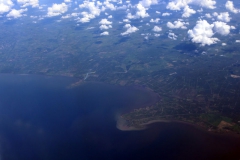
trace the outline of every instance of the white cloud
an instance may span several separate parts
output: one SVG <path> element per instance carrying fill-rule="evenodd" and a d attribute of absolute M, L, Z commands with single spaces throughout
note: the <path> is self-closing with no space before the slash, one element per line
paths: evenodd
<path fill-rule="evenodd" d="M 215 9 L 216 7 L 215 8 L 216 1 L 214 0 L 192 0 L 191 3 L 199 6 L 202 7 L 210 9 Z"/>
<path fill-rule="evenodd" d="M 68 6 L 64 3 L 60 3 L 62 4 L 53 4 L 52 7 L 48 7 L 48 11 L 47 16 L 52 17 L 53 16 L 57 16 L 62 14 L 66 12 L 67 12 L 68 8 Z"/>
<path fill-rule="evenodd" d="M 157 14 L 160 14 L 162 12 L 156 11 Z"/>
<path fill-rule="evenodd" d="M 99 24 L 104 25 L 109 25 L 113 23 L 111 22 L 106 19 L 102 19 L 99 23 Z"/>
<path fill-rule="evenodd" d="M 39 5 L 39 1 L 37 0 L 18 0 L 16 1 L 23 6 L 20 7 L 28 7 L 26 6 L 38 7 Z"/>
<path fill-rule="evenodd" d="M 225 23 L 223 22 L 221 22 L 217 21 L 213 23 L 214 27 L 213 26 L 214 31 L 220 34 L 225 36 L 229 34 L 230 32 L 231 27 Z"/>
<path fill-rule="evenodd" d="M 173 0 L 169 2 L 166 8 L 172 10 L 181 10 L 181 9 L 186 7 L 187 5 L 192 4 L 202 7 L 210 9 L 214 9 L 215 7 L 216 1 L 214 0 Z"/>
<path fill-rule="evenodd" d="M 81 13 L 83 17 L 78 20 L 78 22 L 85 23 L 90 21 L 90 20 L 95 18 L 95 17 L 100 15 L 101 11 L 101 10 L 98 5 L 95 5 L 95 2 L 84 1 L 84 3 L 80 5 L 79 4 L 79 8 L 85 8 L 89 10 L 89 12 L 83 12 Z"/>
<path fill-rule="evenodd" d="M 168 35 L 168 38 L 175 40 L 177 40 L 177 35 L 173 34 L 175 33 L 170 32 Z"/>
<path fill-rule="evenodd" d="M 158 23 L 160 20 L 160 18 L 156 18 L 155 20 L 153 19 L 150 20 L 151 23 Z"/>
<path fill-rule="evenodd" d="M 146 7 L 150 7 L 152 5 L 158 4 L 158 0 L 143 0 L 139 2 L 142 6 Z"/>
<path fill-rule="evenodd" d="M 73 1 L 70 0 L 64 0 L 64 2 L 69 3 Z"/>
<path fill-rule="evenodd" d="M 162 16 L 169 16 L 173 13 L 164 12 L 166 13 L 162 13 Z"/>
<path fill-rule="evenodd" d="M 156 37 L 159 37 L 161 35 L 157 33 L 154 33 L 155 38 Z"/>
<path fill-rule="evenodd" d="M 130 19 L 144 18 L 149 17 L 149 14 L 147 12 L 148 9 L 151 5 L 158 4 L 158 0 L 140 0 L 138 4 L 134 6 L 136 9 L 136 13 L 137 14 L 133 15 L 130 13 L 127 14 L 127 18 Z"/>
<path fill-rule="evenodd" d="M 220 41 L 216 38 L 212 38 L 213 34 L 214 36 L 213 30 L 212 30 L 214 26 L 213 24 L 209 24 L 206 20 L 199 20 L 196 25 L 193 29 L 188 31 L 188 36 L 191 38 L 192 42 L 196 43 L 200 43 L 202 46 L 209 45 L 217 43 L 217 41 Z"/>
<path fill-rule="evenodd" d="M 107 9 L 114 10 L 116 10 L 116 8 L 111 2 L 110 4 L 108 0 L 107 0 L 102 3 L 106 6 L 103 6 Z"/>
<path fill-rule="evenodd" d="M 128 23 L 131 21 L 128 19 L 123 19 L 123 22 Z"/>
<path fill-rule="evenodd" d="M 240 11 L 240 10 L 235 8 L 233 2 L 231 1 L 227 1 L 225 5 L 226 9 L 227 9 L 232 12 L 235 13 L 239 13 Z"/>
<path fill-rule="evenodd" d="M 127 18 L 129 19 L 133 19 L 142 18 L 149 17 L 149 14 L 145 11 L 147 11 L 147 7 L 146 9 L 142 4 L 137 4 L 136 8 L 137 10 L 135 15 L 133 15 L 130 13 L 128 13 Z"/>
<path fill-rule="evenodd" d="M 222 46 L 226 46 L 227 44 L 226 43 L 222 43 Z"/>
<path fill-rule="evenodd" d="M 240 40 L 237 40 L 234 42 L 239 43 L 240 43 Z"/>
<path fill-rule="evenodd" d="M 174 23 L 168 22 L 167 23 L 167 27 L 173 29 L 181 28 L 182 29 L 186 29 L 188 28 L 184 25 L 188 25 L 190 23 L 186 22 L 183 22 L 179 20 L 177 21 L 172 22 Z"/>
<path fill-rule="evenodd" d="M 129 25 L 131 24 L 127 24 L 123 27 L 127 29 L 125 32 L 121 33 L 121 35 L 127 35 L 135 32 L 139 30 L 139 29 L 134 26 Z"/>
<path fill-rule="evenodd" d="M 174 1 L 170 1 L 167 6 L 166 8 L 172 10 L 181 10 L 181 8 L 183 8 L 189 4 L 190 2 L 190 0 L 172 0 Z"/>
<path fill-rule="evenodd" d="M 105 36 L 110 34 L 109 33 L 109 32 L 105 31 L 100 34 L 101 35 Z"/>
<path fill-rule="evenodd" d="M 111 15 L 109 15 L 108 18 L 113 18 L 113 16 Z"/>
<path fill-rule="evenodd" d="M 153 30 L 154 32 L 158 32 L 162 31 L 162 28 L 157 26 L 154 26 Z"/>
<path fill-rule="evenodd" d="M 26 9 L 19 9 L 21 10 L 12 9 L 6 16 L 10 18 L 17 18 L 22 17 L 22 13 L 26 11 L 27 11 L 27 7 Z"/>
<path fill-rule="evenodd" d="M 210 18 L 212 18 L 211 14 L 207 13 L 206 12 L 205 17 Z"/>
<path fill-rule="evenodd" d="M 112 28 L 112 25 L 101 25 L 99 28 L 102 30 L 106 30 Z"/>
<path fill-rule="evenodd" d="M 182 17 L 187 18 L 191 16 L 191 15 L 196 13 L 196 11 L 190 8 L 189 8 L 188 4 L 187 7 L 186 5 L 183 11 Z"/>
<path fill-rule="evenodd" d="M 2 14 L 10 11 L 12 6 L 13 6 L 13 2 L 10 0 L 0 0 L 0 14 Z"/>
<path fill-rule="evenodd" d="M 227 12 L 222 12 L 224 13 L 220 13 L 217 17 L 217 19 L 225 22 L 228 22 L 232 19 L 229 17 L 229 13 Z"/>

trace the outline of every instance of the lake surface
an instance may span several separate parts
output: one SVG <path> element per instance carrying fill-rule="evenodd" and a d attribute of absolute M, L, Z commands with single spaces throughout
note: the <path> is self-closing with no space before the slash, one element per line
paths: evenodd
<path fill-rule="evenodd" d="M 98 83 L 84 83 L 76 87 L 70 88 L 68 87 L 79 80 L 65 77 L 54 77 L 30 75 L 20 75 L 0 74 L 0 160 L 74 160 L 115 159 L 159 159 L 163 160 L 178 159 L 240 159 L 240 139 L 235 138 L 227 135 L 216 135 L 202 130 L 190 125 L 179 123 L 157 123 L 149 125 L 146 130 L 138 131 L 121 131 L 116 128 L 116 117 L 122 113 L 138 107 L 149 105 L 158 101 L 159 97 L 153 93 L 140 87 L 122 87 Z"/>

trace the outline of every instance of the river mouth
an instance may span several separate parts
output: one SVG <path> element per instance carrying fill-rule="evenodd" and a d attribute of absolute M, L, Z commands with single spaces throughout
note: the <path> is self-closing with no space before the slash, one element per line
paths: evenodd
<path fill-rule="evenodd" d="M 116 116 L 136 107 L 141 107 L 149 105 L 157 100 L 155 96 L 147 90 L 135 88 L 121 87 L 98 83 L 84 83 L 76 87 L 71 88 L 67 87 L 77 81 L 75 78 L 59 77 L 53 77 L 29 75 L 0 75 L 0 149 L 1 159 L 6 160 L 24 160 L 28 159 L 41 160 L 64 160 L 68 159 L 75 160 L 84 159 L 88 160 L 101 159 L 203 159 L 213 159 L 222 156 L 228 157 L 233 154 L 233 159 L 239 157 L 239 153 L 234 150 L 240 147 L 240 142 L 232 137 L 228 136 L 217 136 L 195 128 L 189 125 L 176 123 L 157 123 L 151 124 L 144 130 L 135 130 L 128 132 L 124 132 L 116 128 Z"/>

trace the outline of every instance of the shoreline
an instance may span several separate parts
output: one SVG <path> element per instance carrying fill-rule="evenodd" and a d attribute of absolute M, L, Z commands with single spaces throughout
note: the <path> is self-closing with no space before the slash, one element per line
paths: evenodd
<path fill-rule="evenodd" d="M 120 123 L 117 121 L 116 128 L 120 130 L 121 131 L 139 131 L 144 130 L 151 126 L 151 125 L 165 123 L 174 123 L 186 125 L 196 128 L 209 134 L 224 136 L 229 136 L 240 139 L 240 134 L 237 133 L 229 130 L 224 131 L 214 130 L 210 130 L 207 128 L 203 126 L 196 124 L 188 122 L 173 120 L 152 120 L 148 122 L 144 123 L 140 125 L 139 124 L 139 129 L 138 127 L 130 126 L 130 127 L 126 125 L 126 120 L 124 120 L 121 116 L 118 120 L 120 120 Z"/>

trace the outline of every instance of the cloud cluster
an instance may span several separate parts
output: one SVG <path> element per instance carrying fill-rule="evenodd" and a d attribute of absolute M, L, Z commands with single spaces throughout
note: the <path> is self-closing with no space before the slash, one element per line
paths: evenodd
<path fill-rule="evenodd" d="M 142 18 L 149 17 L 149 14 L 145 11 L 147 11 L 147 7 L 146 9 L 142 4 L 137 4 L 136 9 L 137 10 L 135 15 L 133 15 L 130 13 L 127 14 L 127 18 L 129 19 L 133 19 Z"/>
<path fill-rule="evenodd" d="M 213 23 L 214 27 L 213 26 L 214 31 L 220 34 L 225 36 L 229 34 L 230 32 L 231 27 L 225 23 L 223 22 L 217 21 Z"/>
<path fill-rule="evenodd" d="M 136 13 L 137 14 L 133 15 L 130 13 L 127 14 L 127 18 L 129 19 L 133 19 L 144 18 L 149 17 L 149 14 L 147 12 L 148 8 L 152 5 L 158 4 L 158 1 L 156 0 L 144 0 L 140 1 L 135 7 L 136 9 Z"/>
<path fill-rule="evenodd" d="M 180 28 L 183 29 L 187 29 L 186 25 L 190 25 L 189 24 L 188 22 L 183 22 L 179 20 L 175 21 L 173 23 L 169 22 L 167 22 L 167 27 L 172 29 L 176 29 Z"/>
<path fill-rule="evenodd" d="M 206 8 L 210 9 L 214 9 L 215 7 L 216 1 L 214 0 L 173 0 L 169 2 L 167 6 L 167 9 L 174 10 L 180 10 L 191 4 Z"/>
<path fill-rule="evenodd" d="M 192 9 L 187 5 L 187 7 L 186 5 L 183 11 L 182 17 L 187 18 L 191 16 L 191 15 L 196 13 L 196 11 Z"/>
<path fill-rule="evenodd" d="M 129 25 L 131 24 L 127 24 L 123 27 L 127 29 L 125 32 L 121 33 L 121 35 L 124 35 L 122 36 L 127 35 L 133 33 L 139 30 L 137 27 L 133 26 Z"/>
<path fill-rule="evenodd" d="M 100 34 L 100 35 L 104 36 L 109 35 L 109 32 L 105 31 Z"/>
<path fill-rule="evenodd" d="M 231 1 L 227 1 L 225 5 L 226 9 L 227 9 L 232 12 L 235 13 L 239 13 L 240 11 L 240 10 L 235 8 L 233 2 Z"/>
<path fill-rule="evenodd" d="M 22 13 L 28 10 L 27 8 L 25 9 L 19 9 L 21 10 L 12 9 L 6 16 L 9 18 L 17 18 L 22 17 Z"/>
<path fill-rule="evenodd" d="M 164 12 L 166 13 L 162 13 L 162 16 L 169 16 L 173 13 Z"/>
<path fill-rule="evenodd" d="M 160 20 L 160 18 L 156 18 L 155 20 L 153 19 L 150 20 L 151 23 L 158 23 Z"/>
<path fill-rule="evenodd" d="M 168 39 L 169 38 L 173 40 L 177 40 L 177 35 L 173 34 L 175 33 L 170 32 L 168 35 Z"/>
<path fill-rule="evenodd" d="M 162 31 L 162 28 L 157 26 L 154 26 L 153 30 L 154 32 L 158 32 Z"/>
<path fill-rule="evenodd" d="M 68 8 L 68 6 L 64 3 L 60 3 L 62 4 L 53 4 L 52 7 L 48 7 L 48 11 L 47 16 L 49 17 L 58 16 L 66 12 L 67 12 Z"/>
<path fill-rule="evenodd" d="M 80 5 L 79 4 L 79 8 L 85 8 L 89 10 L 89 12 L 82 12 L 81 14 L 83 17 L 79 19 L 79 22 L 84 23 L 89 22 L 90 20 L 95 18 L 95 17 L 100 15 L 101 11 L 101 8 L 100 10 L 99 5 L 101 5 L 101 3 L 99 2 L 100 4 L 96 4 L 95 6 L 95 2 L 84 1 L 84 3 Z"/>
<path fill-rule="evenodd" d="M 214 16 L 216 16 L 218 20 L 226 22 L 228 22 L 232 19 L 229 17 L 229 13 L 227 12 L 223 12 L 219 14 L 218 15 L 215 11 Z"/>
<path fill-rule="evenodd" d="M 209 45 L 216 43 L 217 43 L 218 40 L 219 42 L 218 38 L 212 38 L 212 37 L 214 34 L 212 29 L 213 27 L 214 26 L 210 24 L 205 20 L 198 20 L 196 26 L 192 29 L 194 30 L 189 30 L 188 32 L 188 36 L 191 38 L 192 42 L 196 43 L 200 43 L 202 46 Z"/>
<path fill-rule="evenodd" d="M 196 43 L 200 43 L 201 45 L 202 46 L 214 44 L 218 42 L 220 40 L 217 38 L 212 37 L 214 34 L 214 32 L 218 33 L 225 36 L 229 34 L 230 32 L 231 27 L 224 22 L 220 22 L 220 21 L 213 22 L 213 24 L 209 24 L 206 20 L 199 20 L 196 25 L 193 29 L 188 31 L 188 36 L 191 38 L 192 42 Z"/>
<path fill-rule="evenodd" d="M 13 6 L 13 2 L 10 0 L 0 0 L 0 14 L 2 14 L 10 11 L 12 6 Z"/>
<path fill-rule="evenodd" d="M 20 7 L 28 7 L 26 6 L 38 7 L 39 5 L 39 1 L 37 0 L 18 0 L 16 1 L 23 6 Z"/>
<path fill-rule="evenodd" d="M 106 19 L 102 19 L 99 23 L 99 24 L 104 25 L 111 25 L 113 23 L 111 22 Z"/>

